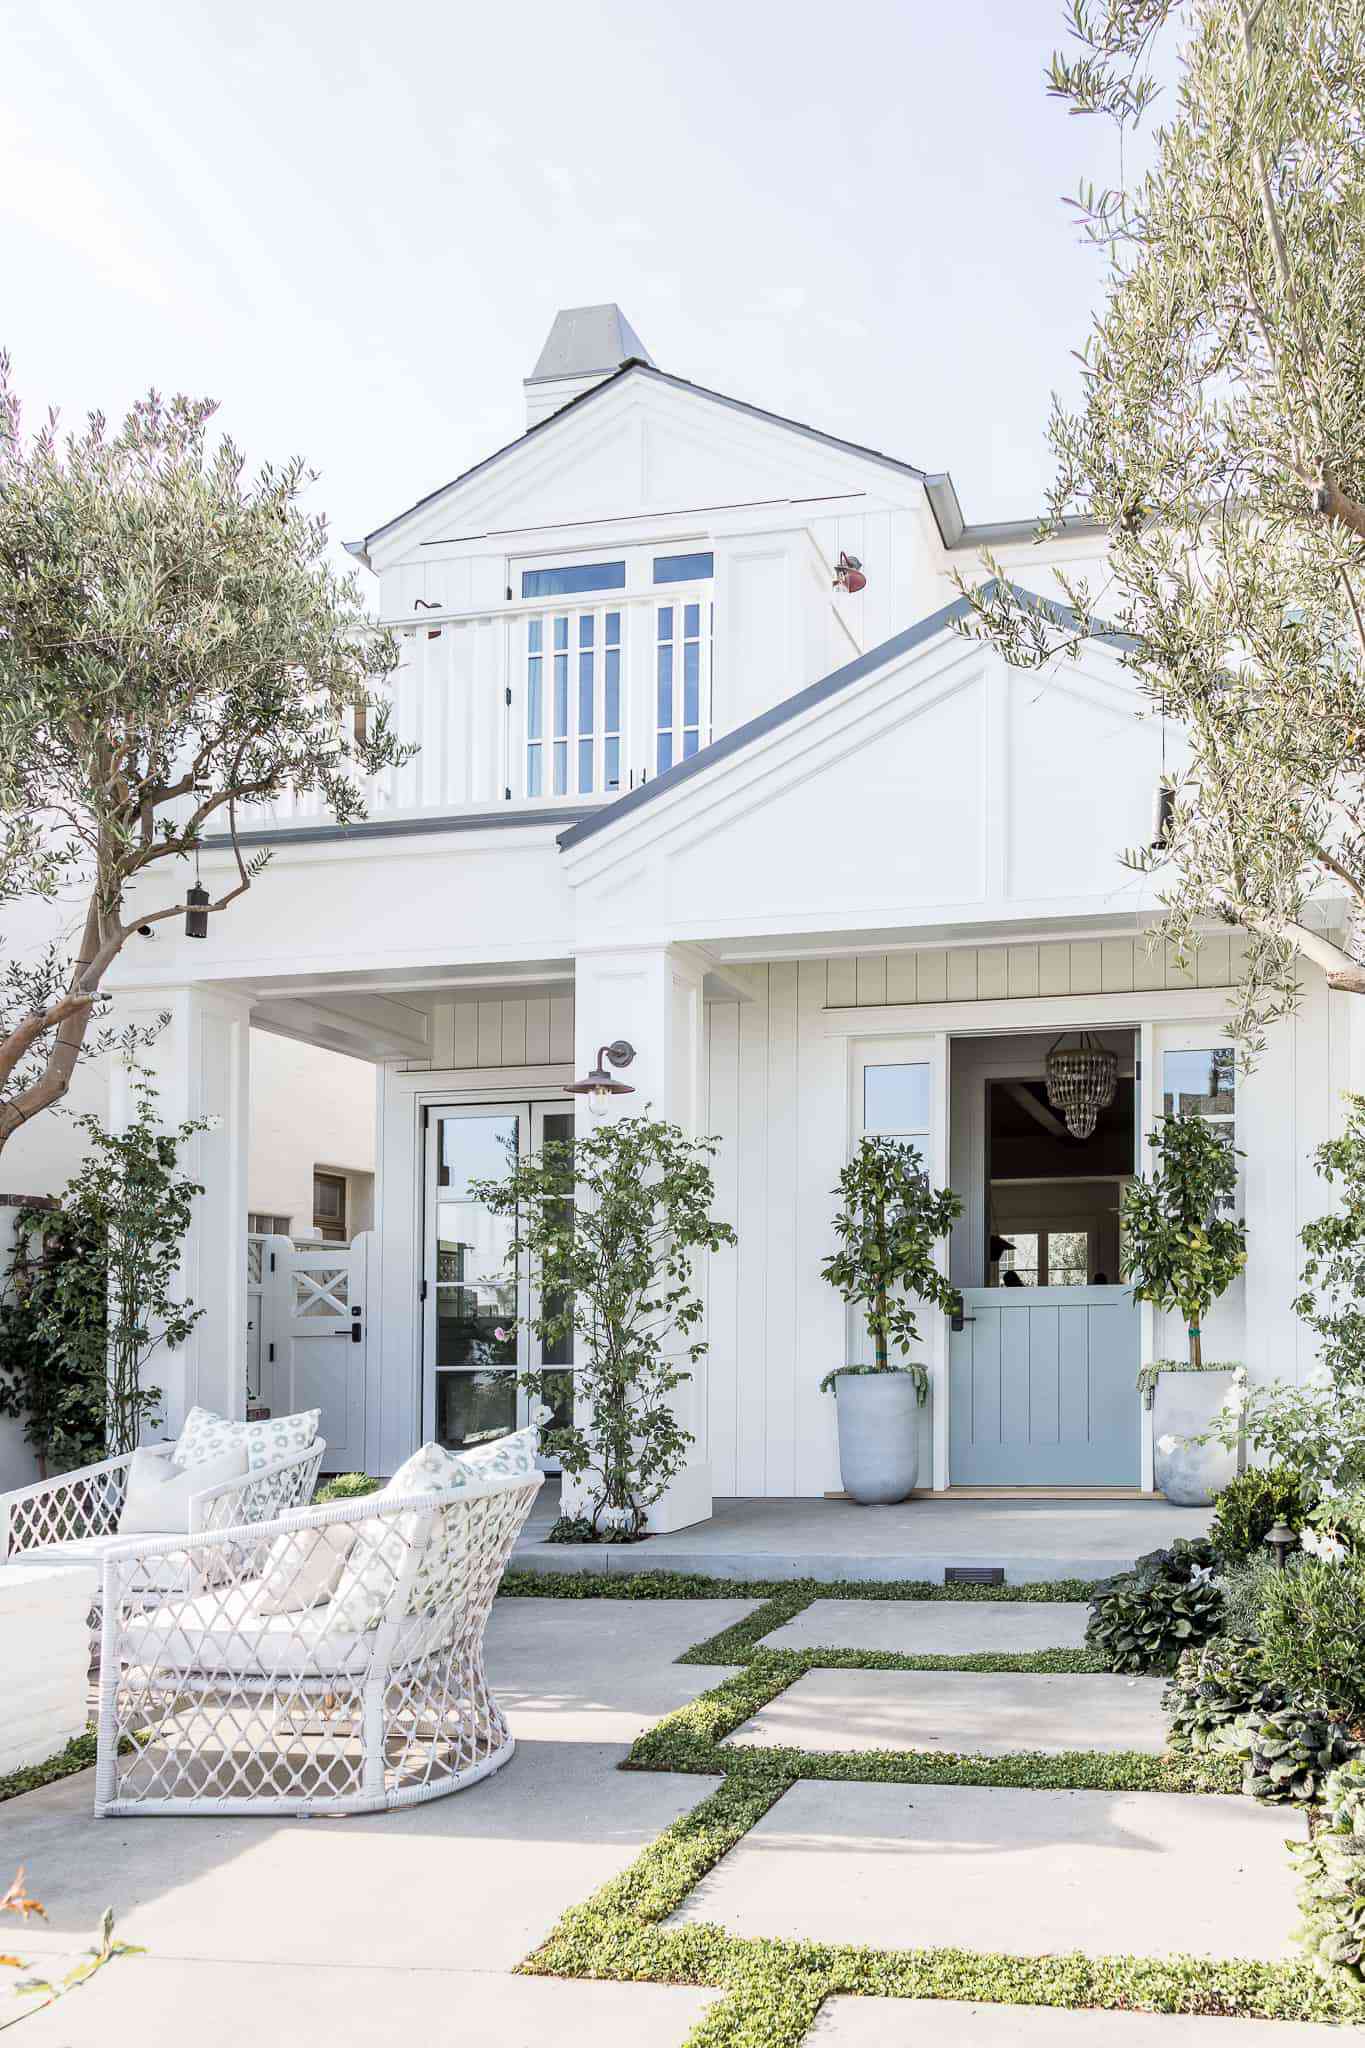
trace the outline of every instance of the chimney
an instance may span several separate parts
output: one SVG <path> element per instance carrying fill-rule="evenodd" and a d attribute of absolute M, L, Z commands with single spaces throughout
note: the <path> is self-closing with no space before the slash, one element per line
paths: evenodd
<path fill-rule="evenodd" d="M 653 361 L 619 306 L 610 303 L 558 311 L 531 376 L 525 382 L 528 429 L 610 376 L 627 360 Z"/>

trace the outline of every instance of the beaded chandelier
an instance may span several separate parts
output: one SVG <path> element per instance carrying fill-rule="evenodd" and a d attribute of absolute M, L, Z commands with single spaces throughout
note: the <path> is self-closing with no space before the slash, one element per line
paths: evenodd
<path fill-rule="evenodd" d="M 1118 1074 L 1118 1057 L 1089 1032 L 1081 1031 L 1076 1047 L 1063 1047 L 1064 1034 L 1052 1046 L 1045 1063 L 1047 1099 L 1052 1107 L 1063 1114 L 1068 1130 L 1079 1140 L 1091 1137 L 1100 1111 L 1108 1107 L 1115 1097 Z"/>

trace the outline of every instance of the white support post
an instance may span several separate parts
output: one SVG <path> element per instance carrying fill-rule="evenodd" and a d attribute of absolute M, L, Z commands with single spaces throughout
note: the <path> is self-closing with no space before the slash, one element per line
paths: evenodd
<path fill-rule="evenodd" d="M 157 1435 L 176 1436 L 190 1407 L 199 1403 L 234 1419 L 245 1414 L 247 1346 L 247 1282 L 246 1255 L 250 1000 L 205 984 L 118 991 L 117 1021 L 145 1028 L 164 1015 L 169 1019 L 135 1059 L 158 1089 L 158 1118 L 167 1128 L 201 1117 L 209 1123 L 180 1150 L 178 1168 L 203 1186 L 184 1242 L 178 1286 L 183 1296 L 205 1311 L 184 1346 L 154 1354 L 149 1373 L 163 1391 L 163 1416 Z M 111 1062 L 110 1125 L 117 1130 L 133 1118 L 132 1075 L 124 1060 Z"/>
<path fill-rule="evenodd" d="M 623 1038 L 635 1047 L 635 1061 L 621 1075 L 636 1092 L 611 1099 L 605 1119 L 648 1113 L 698 1135 L 705 1103 L 703 979 L 706 961 L 693 949 L 681 945 L 583 950 L 576 958 L 575 1021 L 575 1074 L 582 1077 L 595 1063 L 600 1047 Z M 678 1392 L 678 1418 L 695 1439 L 687 1463 L 647 1515 L 653 1533 L 667 1533 L 709 1518 L 714 1508 L 708 1446 L 705 1363 Z M 598 1124 L 587 1096 L 577 1096 L 576 1129 L 584 1135 Z"/>

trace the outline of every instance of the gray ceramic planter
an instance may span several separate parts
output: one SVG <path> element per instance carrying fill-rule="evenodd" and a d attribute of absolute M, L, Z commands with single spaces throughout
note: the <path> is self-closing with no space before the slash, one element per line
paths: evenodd
<path fill-rule="evenodd" d="M 904 1500 L 916 1487 L 918 1475 L 918 1406 L 913 1378 L 907 1373 L 892 1371 L 872 1374 L 841 1374 L 835 1380 L 841 1479 L 845 1493 L 859 1504 L 883 1504 Z"/>
<path fill-rule="evenodd" d="M 1152 1409 L 1155 1482 L 1158 1490 L 1175 1506 L 1206 1507 L 1239 1471 L 1239 1452 L 1214 1442 L 1198 1447 L 1185 1441 L 1208 1430 L 1233 1382 L 1234 1373 L 1230 1371 L 1164 1372 L 1157 1378 Z M 1164 1452 L 1160 1446 L 1164 1438 L 1175 1438 L 1174 1447 Z"/>

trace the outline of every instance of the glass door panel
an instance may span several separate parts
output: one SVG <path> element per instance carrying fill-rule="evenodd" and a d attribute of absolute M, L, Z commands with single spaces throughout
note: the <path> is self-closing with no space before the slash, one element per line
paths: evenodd
<path fill-rule="evenodd" d="M 534 1354 L 538 1347 L 538 1362 L 544 1369 L 541 1376 L 541 1397 L 551 1411 L 549 1426 L 563 1426 L 573 1420 L 573 1333 L 569 1331 L 552 1340 L 541 1342 L 532 1334 L 531 1342 Z M 563 1167 L 566 1211 L 571 1213 L 573 1201 L 572 1157 L 567 1148 L 572 1145 L 575 1118 L 572 1108 L 562 1110 L 538 1104 L 532 1110 L 535 1148 L 544 1151 L 548 1146 L 555 1163 Z M 558 1469 L 558 1460 L 546 1459 L 549 1469 Z"/>
<path fill-rule="evenodd" d="M 500 1176 L 515 1162 L 522 1144 L 525 1117 L 516 1110 L 498 1107 L 437 1112 L 431 1123 L 431 1191 L 428 1263 L 429 1347 L 436 1439 L 452 1451 L 493 1439 L 517 1427 L 517 1392 L 519 1280 L 509 1254 L 514 1231 L 511 1219 L 495 1216 L 469 1194 L 471 1180 Z"/>

